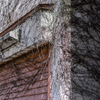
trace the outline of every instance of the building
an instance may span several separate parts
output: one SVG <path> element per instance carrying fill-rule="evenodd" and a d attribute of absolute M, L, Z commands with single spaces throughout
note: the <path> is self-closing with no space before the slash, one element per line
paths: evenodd
<path fill-rule="evenodd" d="M 98 0 L 94 4 L 89 1 L 73 0 L 72 1 L 68 0 L 11 0 L 0 0 L 0 41 L 0 100 L 99 100 L 100 96 L 99 75 L 99 67 L 100 63 L 98 54 L 95 51 L 99 52 L 99 47 L 100 43 L 99 41 L 98 32 L 94 32 L 95 28 L 90 25 L 93 23 L 99 26 L 97 20 L 99 17 L 94 18 L 98 18 L 93 22 L 93 21 L 94 15 L 98 15 L 96 13 L 88 15 L 87 11 L 88 12 L 92 12 L 90 7 L 92 3 L 92 8 L 94 13 L 97 7 L 96 5 Z"/>
<path fill-rule="evenodd" d="M 0 65 L 1 70 L 0 71 L 0 92 L 1 90 L 0 99 L 2 100 L 6 100 L 10 99 L 19 100 L 48 100 L 52 99 L 53 100 L 60 100 L 66 98 L 66 96 L 61 87 L 61 83 L 59 73 L 61 65 L 60 66 L 58 62 L 60 58 L 59 54 L 61 53 L 59 47 L 57 47 L 57 41 L 59 40 L 53 39 L 59 36 L 55 34 L 57 33 L 54 27 L 58 27 L 58 23 L 60 22 L 57 18 L 58 14 L 60 14 L 56 11 L 60 11 L 61 8 L 59 8 L 60 2 L 59 0 L 52 1 L 44 1 L 46 0 L 41 1 L 37 0 L 37 1 L 33 0 L 27 1 L 28 0 L 18 1 L 1 0 L 0 3 L 1 14 L 0 33 L 0 42 L 1 50 L 0 54 L 1 58 Z M 52 49 L 54 44 L 56 48 Z M 59 18 L 59 19 L 63 21 L 63 20 Z M 58 20 L 56 23 L 56 19 Z M 68 94 L 70 93 L 68 90 Z M 58 78 L 57 80 L 55 79 Z"/>

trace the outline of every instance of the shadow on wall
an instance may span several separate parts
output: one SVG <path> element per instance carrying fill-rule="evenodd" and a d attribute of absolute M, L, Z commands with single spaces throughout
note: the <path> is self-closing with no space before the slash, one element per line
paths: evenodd
<path fill-rule="evenodd" d="M 72 100 L 100 100 L 100 27 L 99 29 L 100 23 L 100 1 L 98 0 L 72 0 L 71 18 L 71 25 L 72 30 L 71 34 L 72 38 L 71 44 L 72 60 L 72 69 L 71 67 L 72 75 Z"/>

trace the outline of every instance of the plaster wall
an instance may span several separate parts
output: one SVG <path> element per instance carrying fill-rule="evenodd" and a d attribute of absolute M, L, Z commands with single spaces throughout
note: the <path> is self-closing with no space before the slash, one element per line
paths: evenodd
<path fill-rule="evenodd" d="M 1 20 L 0 27 L 1 25 L 0 33 L 13 23 L 28 12 L 37 5 L 43 3 L 55 3 L 55 9 L 54 14 L 55 16 L 53 21 L 55 26 L 53 28 L 53 35 L 55 36 L 54 41 L 52 41 L 54 47 L 51 52 L 51 62 L 50 67 L 51 65 L 50 80 L 50 94 L 51 100 L 70 100 L 70 89 L 71 83 L 70 74 L 70 70 L 71 62 L 69 61 L 65 62 L 64 61 L 65 65 L 61 66 L 61 61 L 63 57 L 63 51 L 60 45 L 62 41 L 61 37 L 62 27 L 64 27 L 60 25 L 64 22 L 66 23 L 66 19 L 68 22 L 70 14 L 68 17 L 64 16 L 63 18 L 63 14 L 61 11 L 61 2 L 56 2 L 57 0 L 40 1 L 38 0 L 37 1 L 29 0 L 30 1 L 25 0 L 21 1 L 17 0 L 12 2 L 13 1 L 4 0 L 6 1 L 2 0 L 0 2 L 2 6 L 0 6 L 1 8 Z M 22 32 L 21 42 L 20 42 L 4 51 L 3 52 L 4 58 L 9 57 L 9 56 L 12 57 L 12 53 L 13 54 L 23 49 L 25 50 L 25 48 L 39 41 L 47 39 L 46 41 L 50 39 L 51 41 L 50 37 L 52 37 L 52 35 L 48 32 L 51 32 L 52 28 L 52 24 L 51 26 L 46 25 L 49 23 L 46 21 L 47 24 L 42 24 L 44 23 L 44 19 L 42 20 L 40 19 L 44 16 L 38 17 L 40 16 L 40 12 L 39 12 L 34 15 L 36 16 L 32 16 L 23 23 L 15 28 L 19 28 L 23 31 Z M 65 43 L 66 47 L 69 47 L 70 43 L 70 38 L 71 40 L 70 34 L 70 30 L 64 40 L 66 41 Z M 66 1 L 67 5 L 70 5 L 70 0 L 63 0 Z M 63 72 L 64 70 L 62 69 L 67 69 L 68 67 L 68 74 L 67 72 Z M 43 36 L 44 33 L 48 34 L 47 36 L 45 35 Z M 67 54 L 66 58 L 69 54 L 66 50 Z M 44 25 L 45 26 L 47 27 L 45 31 Z M 69 28 L 67 28 L 67 31 L 71 29 Z M 66 76 L 62 76 L 62 72 L 64 75 Z M 48 15 L 46 12 L 45 14 L 48 16 Z M 65 81 L 66 79 L 67 81 L 66 83 Z M 50 15 L 49 18 L 50 20 Z M 42 26 L 44 27 L 41 27 Z M 65 77 L 65 80 L 64 79 Z"/>
<path fill-rule="evenodd" d="M 27 13 L 34 8 L 40 4 L 45 4 L 54 3 L 58 1 L 56 0 L 0 0 L 0 33 L 10 26 L 10 25 L 16 21 Z"/>
<path fill-rule="evenodd" d="M 72 15 L 71 23 L 72 21 L 71 28 L 71 43 L 72 61 L 72 66 L 71 64 L 72 74 L 71 78 L 72 80 L 72 100 L 99 100 L 100 98 L 100 81 L 98 77 L 99 77 L 100 58 L 99 54 L 100 48 L 100 39 L 99 34 L 100 34 L 98 30 L 97 30 L 99 26 L 99 22 L 97 16 L 99 16 L 98 13 L 99 12 L 98 5 L 100 2 L 97 1 L 99 0 L 95 0 L 95 2 L 85 1 L 82 2 L 81 0 L 77 1 L 73 0 L 75 1 L 72 1 L 72 9 L 71 7 L 72 13 L 71 17 Z"/>
<path fill-rule="evenodd" d="M 41 44 L 43 42 L 47 42 L 52 40 L 52 27 L 50 23 L 54 23 L 52 22 L 53 20 L 53 14 L 52 12 L 39 10 L 40 11 L 38 11 L 35 13 L 29 18 L 22 23 L 12 30 L 12 31 L 19 30 L 20 28 L 21 32 L 20 41 L 17 43 L 2 51 L 4 52 L 2 52 L 3 58 L 6 58 L 13 55 L 14 54 L 22 50 L 23 50 L 28 47 L 35 44 L 36 43 L 39 43 L 40 40 Z M 40 44 L 36 44 L 38 45 Z"/>

